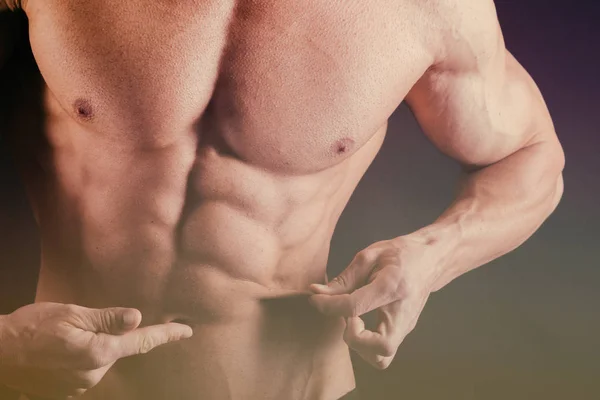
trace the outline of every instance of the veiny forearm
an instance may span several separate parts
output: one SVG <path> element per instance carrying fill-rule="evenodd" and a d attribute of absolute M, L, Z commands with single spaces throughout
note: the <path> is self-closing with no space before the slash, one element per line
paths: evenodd
<path fill-rule="evenodd" d="M 540 142 L 515 152 L 510 156 L 492 165 L 465 175 L 461 182 L 459 195 L 452 205 L 432 224 L 412 234 L 430 245 L 432 250 L 440 255 L 434 275 L 438 278 L 433 283 L 432 290 L 438 290 L 460 275 L 507 253 L 520 245 L 533 234 L 558 205 L 563 191 L 562 171 L 564 163 L 564 156 L 558 142 Z"/>

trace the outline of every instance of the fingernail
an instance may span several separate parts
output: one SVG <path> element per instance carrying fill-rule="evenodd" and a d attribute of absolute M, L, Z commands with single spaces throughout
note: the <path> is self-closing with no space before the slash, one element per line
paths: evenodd
<path fill-rule="evenodd" d="M 184 330 L 183 337 L 184 338 L 191 338 L 189 337 L 193 336 L 193 330 L 192 328 L 188 326 L 188 329 Z"/>

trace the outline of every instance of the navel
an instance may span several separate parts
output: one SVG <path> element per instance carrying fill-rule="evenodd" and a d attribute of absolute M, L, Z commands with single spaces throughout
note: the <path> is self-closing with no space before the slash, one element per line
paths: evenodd
<path fill-rule="evenodd" d="M 94 115 L 94 112 L 90 101 L 86 99 L 82 98 L 78 98 L 74 103 L 73 107 L 76 116 L 81 119 L 87 121 L 92 119 Z"/>

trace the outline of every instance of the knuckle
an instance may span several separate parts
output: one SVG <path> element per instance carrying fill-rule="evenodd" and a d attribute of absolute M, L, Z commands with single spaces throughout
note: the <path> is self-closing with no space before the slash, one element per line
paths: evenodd
<path fill-rule="evenodd" d="M 94 346 L 88 349 L 87 356 L 87 363 L 91 369 L 97 369 L 102 367 L 107 364 L 107 357 L 106 353 L 102 351 L 98 346 Z"/>
<path fill-rule="evenodd" d="M 359 263 L 365 263 L 369 261 L 371 259 L 372 251 L 371 249 L 366 249 L 361 251 L 356 255 L 355 260 Z"/>
<path fill-rule="evenodd" d="M 89 374 L 88 375 L 86 380 L 85 381 L 86 386 L 84 388 L 90 389 L 91 388 L 95 386 L 99 383 L 103 376 L 99 371 L 94 371 Z"/>
<path fill-rule="evenodd" d="M 382 342 L 379 349 L 379 355 L 386 357 L 391 357 L 395 355 L 396 351 L 397 348 L 395 344 L 390 341 L 386 340 L 386 341 Z"/>
<path fill-rule="evenodd" d="M 118 326 L 117 315 L 117 308 L 107 308 L 99 312 L 98 318 L 98 322 L 102 328 L 107 331 L 110 331 L 112 327 Z"/>
<path fill-rule="evenodd" d="M 407 334 L 413 331 L 416 327 L 417 323 L 417 319 L 412 320 L 408 326 L 408 330 Z"/>
<path fill-rule="evenodd" d="M 353 347 L 353 344 L 356 339 L 356 337 L 353 333 L 353 332 L 348 329 L 346 329 L 343 335 L 343 338 L 346 343 L 348 346 Z"/>
<path fill-rule="evenodd" d="M 98 321 L 103 328 L 103 329 L 107 330 L 113 325 L 112 322 L 114 318 L 113 315 L 115 314 L 109 309 L 107 310 L 103 310 L 103 311 L 99 313 L 99 321 Z"/>
<path fill-rule="evenodd" d="M 414 290 L 412 286 L 405 280 L 407 279 L 400 279 L 394 284 L 396 285 L 396 289 L 397 297 L 400 299 L 406 299 L 412 297 L 414 293 Z"/>
<path fill-rule="evenodd" d="M 348 282 L 347 278 L 343 275 L 345 274 L 341 274 L 337 276 L 331 281 L 335 282 L 340 285 L 345 287 Z"/>
<path fill-rule="evenodd" d="M 365 259 L 365 255 L 364 251 L 360 251 L 362 252 L 357 253 L 354 259 L 354 261 L 360 263 L 364 262 Z"/>
<path fill-rule="evenodd" d="M 380 358 L 376 359 L 374 363 L 373 363 L 376 368 L 380 370 L 384 370 L 388 368 L 390 366 L 391 362 L 389 359 L 383 358 Z"/>
<path fill-rule="evenodd" d="M 87 391 L 87 389 L 83 388 L 78 388 L 69 391 L 65 394 L 69 397 L 68 398 L 78 397 L 84 395 Z"/>
<path fill-rule="evenodd" d="M 89 372 L 82 373 L 76 377 L 76 385 L 77 385 L 79 389 L 83 389 L 86 390 L 91 388 L 95 386 L 99 381 L 93 372 L 89 371 Z"/>
<path fill-rule="evenodd" d="M 394 298 L 399 296 L 398 295 L 399 289 L 399 285 L 398 280 L 393 278 L 394 277 L 388 277 L 388 279 L 383 280 L 382 287 L 382 289 L 384 293 L 389 295 Z"/>
<path fill-rule="evenodd" d="M 63 307 L 63 309 L 64 313 L 70 316 L 74 315 L 79 314 L 78 311 L 79 311 L 77 306 L 73 304 L 65 304 Z"/>
<path fill-rule="evenodd" d="M 155 346 L 155 341 L 153 337 L 151 336 L 142 336 L 140 340 L 138 349 L 140 354 L 145 354 L 152 350 Z"/>
<path fill-rule="evenodd" d="M 351 334 L 346 330 L 343 334 L 343 339 L 345 343 L 349 346 L 350 346 L 352 341 Z"/>
<path fill-rule="evenodd" d="M 400 250 L 396 248 L 386 248 L 388 249 L 384 250 L 380 256 L 380 258 L 384 263 L 394 265 L 398 265 L 398 267 L 401 263 L 401 257 Z"/>
<path fill-rule="evenodd" d="M 366 302 L 365 301 L 357 300 L 354 304 L 354 305 L 350 307 L 349 314 L 350 317 L 358 317 L 362 315 L 366 311 L 368 306 Z"/>
<path fill-rule="evenodd" d="M 102 344 L 98 350 L 99 354 L 101 352 L 100 356 L 102 363 L 101 368 L 113 362 L 118 356 L 120 352 L 122 344 L 120 344 L 117 340 L 113 340 L 110 337 L 109 340 L 103 340 Z"/>
<path fill-rule="evenodd" d="M 79 356 L 84 355 L 87 350 L 85 344 L 77 340 L 73 340 L 67 336 L 61 338 L 62 343 L 63 347 L 68 354 L 74 356 Z"/>

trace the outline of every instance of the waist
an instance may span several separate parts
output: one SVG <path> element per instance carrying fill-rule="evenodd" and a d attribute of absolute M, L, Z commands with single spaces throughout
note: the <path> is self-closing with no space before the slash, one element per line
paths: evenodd
<path fill-rule="evenodd" d="M 301 399 L 336 399 L 355 386 L 348 349 L 343 340 L 344 320 L 325 316 L 317 312 L 308 302 L 307 287 L 297 281 L 297 287 L 268 286 L 252 281 L 234 278 L 218 267 L 179 262 L 165 274 L 137 280 L 123 279 L 116 270 L 100 278 L 84 270 L 75 280 L 61 290 L 58 285 L 65 282 L 52 273 L 57 270 L 46 263 L 40 276 L 37 301 L 69 302 L 96 308 L 115 306 L 128 306 L 140 309 L 143 315 L 142 326 L 176 320 L 190 325 L 195 332 L 192 338 L 160 347 L 147 354 L 119 360 L 99 385 L 87 394 L 84 399 L 144 400 L 173 398 L 182 399 Z M 306 277 L 306 272 L 297 275 Z"/>
<path fill-rule="evenodd" d="M 259 316 L 269 304 L 277 303 L 277 299 L 282 299 L 280 303 L 291 306 L 299 303 L 289 301 L 290 297 L 307 294 L 310 283 L 321 283 L 325 280 L 328 246 L 324 245 L 319 249 L 307 249 L 303 257 L 290 257 L 284 254 L 274 264 L 263 262 L 258 258 L 250 261 L 251 265 L 228 265 L 195 257 L 191 258 L 179 253 L 149 252 L 143 257 L 105 257 L 111 262 L 97 262 L 80 250 L 63 251 L 43 245 L 36 300 L 76 304 L 94 308 L 119 306 L 139 308 L 148 323 L 159 323 L 175 319 L 181 319 L 199 323 L 228 321 Z M 240 248 L 236 250 L 243 254 L 246 249 Z M 303 249 L 294 249 L 294 255 Z"/>
<path fill-rule="evenodd" d="M 118 361 L 96 388 L 88 393 L 85 399 L 148 400 L 180 399 L 185 400 L 219 400 L 223 399 L 266 400 L 284 399 L 291 400 L 335 400 L 355 386 L 349 351 L 342 339 L 343 321 L 329 321 L 327 330 L 322 326 L 296 324 L 294 315 L 288 313 L 285 324 L 282 317 L 278 318 L 278 323 L 268 319 L 260 319 L 238 323 L 216 324 L 199 324 L 194 327 L 194 336 L 186 341 L 162 346 L 144 355 L 132 357 Z"/>

